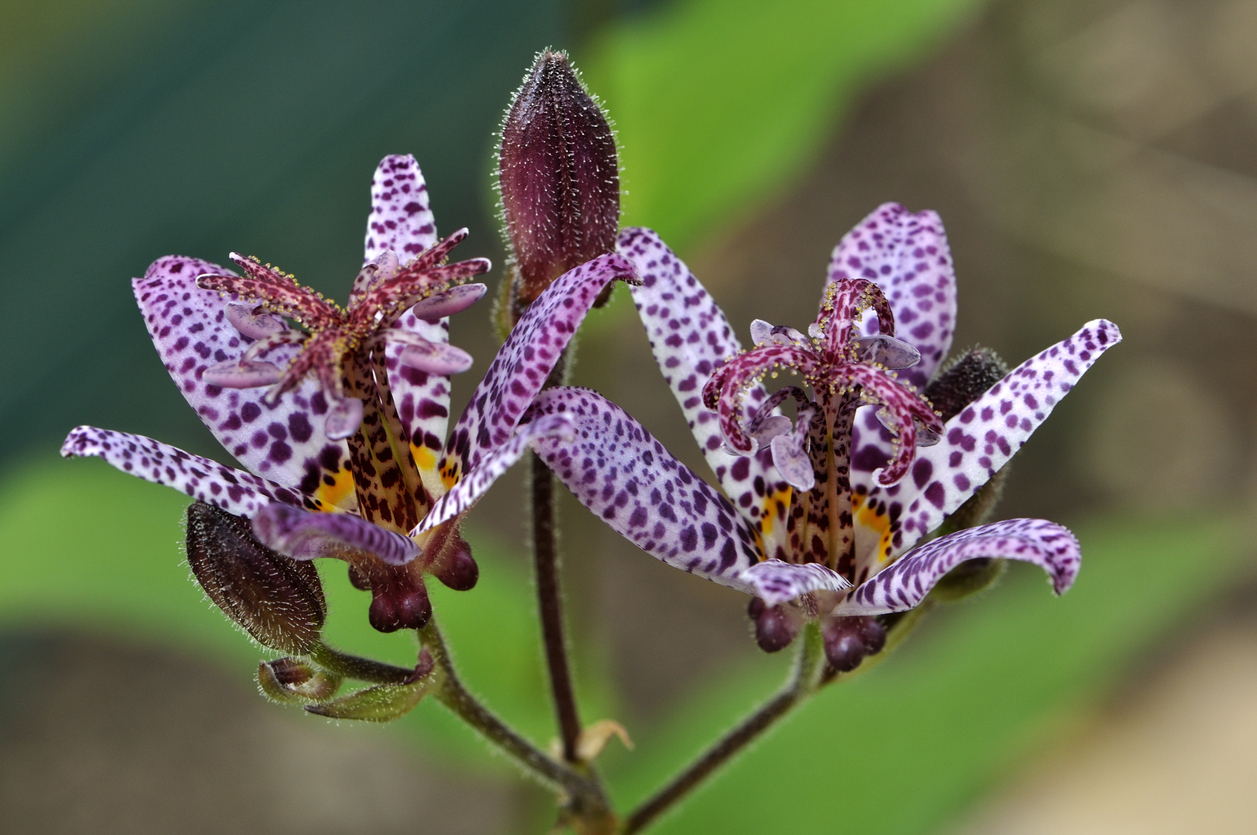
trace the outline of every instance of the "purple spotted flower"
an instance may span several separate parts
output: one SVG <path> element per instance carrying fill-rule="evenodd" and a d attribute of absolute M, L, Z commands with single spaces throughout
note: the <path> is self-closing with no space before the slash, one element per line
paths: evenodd
<path fill-rule="evenodd" d="M 643 281 L 631 290 L 655 357 L 724 493 L 715 490 L 671 455 L 624 411 L 590 391 L 568 387 L 542 392 L 528 417 L 568 416 L 575 424 L 576 443 L 542 439 L 534 447 L 583 504 L 644 550 L 671 565 L 756 596 L 751 608 L 761 646 L 776 650 L 788 644 L 806 618 L 820 618 L 830 661 L 841 670 L 880 648 L 885 632 L 872 616 L 914 608 L 946 573 L 964 561 L 1000 556 L 1043 566 L 1059 594 L 1072 584 L 1079 566 L 1079 545 L 1067 529 L 1045 520 L 1017 519 L 971 528 L 918 545 L 1001 469 L 1101 353 L 1121 339 L 1113 323 L 1097 320 L 1018 367 L 944 422 L 921 392 L 949 351 L 956 317 L 955 285 L 949 249 L 938 216 L 887 203 L 845 236 L 833 253 L 817 319 L 806 333 L 756 320 L 750 327 L 755 346 L 744 352 L 719 308 L 679 259 L 649 229 L 625 229 L 617 247 Z M 784 371 L 797 373 L 804 386 L 788 385 L 771 394 L 760 379 Z M 789 398 L 797 404 L 793 422 L 778 407 Z"/>
<path fill-rule="evenodd" d="M 382 161 L 375 174 L 364 261 L 344 311 L 273 268 L 236 256 L 244 277 L 197 259 L 175 256 L 160 259 L 132 286 L 154 343 L 181 392 L 228 451 L 249 471 L 233 469 L 148 438 L 89 427 L 73 429 L 61 450 L 64 456 L 99 456 L 128 473 L 166 485 L 253 522 L 253 531 L 265 545 L 291 558 L 335 557 L 349 561 L 352 581 L 373 594 L 369 620 L 382 631 L 423 626 L 431 612 L 422 574 L 431 573 L 455 589 L 474 586 L 478 570 L 457 528 L 464 512 L 537 436 L 570 434 L 570 420 L 518 421 L 600 291 L 614 278 L 633 278 L 633 267 L 618 254 L 605 255 L 565 274 L 534 303 L 493 361 L 448 439 L 450 374 L 467 369 L 471 358 L 449 344 L 448 316 L 479 299 L 485 287 L 459 283 L 489 267 L 484 258 L 446 266 L 444 257 L 464 232 L 439 241 L 422 174 L 412 156 L 391 156 Z"/>

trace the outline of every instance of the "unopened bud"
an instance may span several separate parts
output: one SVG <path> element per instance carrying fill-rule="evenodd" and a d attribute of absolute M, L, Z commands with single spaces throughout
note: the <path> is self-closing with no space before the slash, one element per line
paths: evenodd
<path fill-rule="evenodd" d="M 505 229 L 513 254 L 510 282 L 509 314 L 511 322 L 560 275 L 598 256 L 613 251 L 619 222 L 620 190 L 615 140 L 603 111 L 585 89 L 564 53 L 541 52 L 523 85 L 515 95 L 503 125 L 499 162 L 499 180 Z"/>
<path fill-rule="evenodd" d="M 995 352 L 978 345 L 948 364 L 938 376 L 925 387 L 924 394 L 945 422 L 953 417 L 997 383 L 1007 374 L 1008 368 Z"/>
<path fill-rule="evenodd" d="M 826 657 L 831 667 L 838 672 L 849 672 L 857 668 L 867 656 L 878 654 L 884 647 L 887 638 L 885 627 L 874 617 L 840 617 L 823 620 L 821 629 Z"/>
<path fill-rule="evenodd" d="M 306 704 L 323 701 L 332 697 L 342 682 L 342 677 L 320 669 L 301 659 L 286 657 L 259 664 L 257 676 L 258 684 L 264 695 L 277 702 Z"/>
<path fill-rule="evenodd" d="M 446 586 L 457 591 L 464 591 L 472 589 L 478 581 L 478 567 L 472 555 L 470 547 L 458 531 L 457 526 L 453 526 L 447 538 L 441 545 L 440 551 L 429 565 L 428 570 Z"/>
<path fill-rule="evenodd" d="M 422 652 L 414 672 L 406 681 L 396 684 L 385 684 L 364 689 L 336 700 L 306 706 L 307 711 L 330 718 L 378 722 L 392 721 L 409 713 L 425 696 L 435 680 L 431 674 L 434 666 L 431 656 L 425 648 Z"/>
<path fill-rule="evenodd" d="M 250 522 L 204 502 L 196 501 L 187 510 L 186 540 L 188 561 L 194 575 L 210 599 L 233 621 L 242 627 L 263 646 L 294 654 L 305 654 L 317 643 L 326 617 L 326 604 L 317 570 L 312 563 L 293 560 L 266 547 L 254 536 Z"/>
<path fill-rule="evenodd" d="M 748 614 L 755 623 L 755 634 L 756 642 L 763 651 L 770 653 L 780 651 L 791 643 L 802 626 L 802 614 L 795 609 L 781 604 L 769 607 L 759 598 L 753 598 L 748 607 Z"/>
<path fill-rule="evenodd" d="M 371 576 L 371 589 L 373 598 L 368 614 L 371 626 L 381 632 L 388 633 L 404 629 L 419 629 L 426 625 L 432 614 L 432 606 L 422 578 L 410 570 L 410 566 L 387 566 Z"/>

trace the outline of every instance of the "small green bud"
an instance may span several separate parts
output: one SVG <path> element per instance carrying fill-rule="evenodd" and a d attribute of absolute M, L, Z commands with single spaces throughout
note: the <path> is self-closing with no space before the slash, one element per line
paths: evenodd
<path fill-rule="evenodd" d="M 307 704 L 324 701 L 332 697 L 343 681 L 342 677 L 320 669 L 301 659 L 287 657 L 259 663 L 257 679 L 260 688 L 264 695 L 276 702 Z"/>
<path fill-rule="evenodd" d="M 384 684 L 364 689 L 332 701 L 308 705 L 304 708 L 311 713 L 335 719 L 346 719 L 375 722 L 387 722 L 400 718 L 414 709 L 435 683 L 435 678 L 432 674 L 434 663 L 428 651 L 423 649 L 414 672 L 406 681 L 396 684 Z"/>

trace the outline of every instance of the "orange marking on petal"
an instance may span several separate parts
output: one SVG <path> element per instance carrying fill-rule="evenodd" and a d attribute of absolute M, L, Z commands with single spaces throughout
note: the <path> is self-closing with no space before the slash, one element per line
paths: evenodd
<path fill-rule="evenodd" d="M 349 509 L 346 504 L 355 498 L 355 490 L 352 472 L 346 468 L 332 475 L 333 483 L 328 485 L 326 479 L 322 480 L 314 492 L 313 496 L 320 505 L 320 510 L 331 511 L 341 511 Z"/>
<path fill-rule="evenodd" d="M 889 560 L 891 549 L 891 523 L 888 515 L 880 513 L 867 505 L 867 497 L 863 495 L 854 495 L 853 500 L 853 516 L 857 525 L 880 534 L 877 549 L 877 558 L 880 563 L 884 563 Z"/>

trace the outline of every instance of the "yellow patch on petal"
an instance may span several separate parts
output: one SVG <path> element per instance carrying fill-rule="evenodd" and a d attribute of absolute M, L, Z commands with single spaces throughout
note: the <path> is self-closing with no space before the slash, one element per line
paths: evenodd
<path fill-rule="evenodd" d="M 878 534 L 879 538 L 876 552 L 879 563 L 884 563 L 889 560 L 891 549 L 891 523 L 888 515 L 878 512 L 867 504 L 867 495 L 853 495 L 853 515 L 856 525 Z"/>
<path fill-rule="evenodd" d="M 416 446 L 413 442 L 409 445 L 417 468 L 421 472 L 430 471 L 435 468 L 436 461 L 433 452 L 426 446 Z"/>
<path fill-rule="evenodd" d="M 783 490 L 778 491 L 766 496 L 763 500 L 761 518 L 760 516 L 762 534 L 766 536 L 771 534 L 780 512 L 782 520 L 789 508 L 792 496 L 792 488 L 788 487 Z"/>
<path fill-rule="evenodd" d="M 355 498 L 354 483 L 351 471 L 347 469 L 339 471 L 332 476 L 333 482 L 329 485 L 325 476 L 314 492 L 314 497 L 321 505 L 320 510 L 346 510 L 347 506 L 341 503 L 350 502 Z"/>

